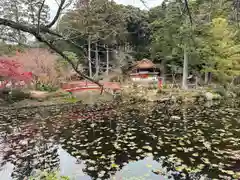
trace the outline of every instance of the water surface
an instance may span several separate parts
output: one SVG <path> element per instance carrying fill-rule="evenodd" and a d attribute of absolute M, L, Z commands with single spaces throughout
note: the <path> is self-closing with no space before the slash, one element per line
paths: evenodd
<path fill-rule="evenodd" d="M 72 111 L 61 113 L 55 116 L 49 116 L 45 118 L 37 117 L 28 117 L 25 119 L 12 119 L 2 118 L 0 129 L 1 140 L 0 145 L 0 160 L 1 164 L 0 175 L 1 179 L 7 180 L 16 179 L 22 179 L 31 175 L 33 176 L 36 169 L 51 171 L 60 171 L 61 174 L 69 176 L 77 180 L 108 179 L 124 179 L 128 180 L 133 179 L 155 180 L 168 179 L 200 179 L 204 177 L 207 179 L 238 179 L 240 172 L 240 110 L 239 105 L 235 106 L 222 104 L 210 106 L 200 105 L 189 106 L 165 104 L 142 104 L 141 108 L 131 105 L 126 105 L 116 108 L 102 111 L 88 112 Z"/>

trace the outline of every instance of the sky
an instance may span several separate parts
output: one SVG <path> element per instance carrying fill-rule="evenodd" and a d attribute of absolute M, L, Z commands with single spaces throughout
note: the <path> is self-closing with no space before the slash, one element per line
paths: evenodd
<path fill-rule="evenodd" d="M 141 1 L 141 0 L 114 0 L 119 4 L 130 5 L 138 7 L 142 9 L 150 8 L 153 7 L 157 6 L 161 4 L 162 0 L 142 0 L 145 2 L 145 6 Z M 51 18 L 54 17 L 54 16 L 56 12 L 58 7 L 56 3 L 56 0 L 48 0 L 45 2 L 49 5 L 50 9 Z"/>

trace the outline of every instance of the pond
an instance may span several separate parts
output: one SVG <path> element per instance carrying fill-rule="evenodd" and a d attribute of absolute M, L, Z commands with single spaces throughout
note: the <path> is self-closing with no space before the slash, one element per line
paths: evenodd
<path fill-rule="evenodd" d="M 76 111 L 61 112 L 57 115 L 42 118 L 38 116 L 12 119 L 6 118 L 1 119 L 0 133 L 1 137 L 0 146 L 0 160 L 1 164 L 0 177 L 5 180 L 20 179 L 34 175 L 35 170 L 57 171 L 74 179 L 79 180 L 112 179 L 120 180 L 141 179 L 145 180 L 188 179 L 239 179 L 240 175 L 240 109 L 239 104 L 225 104 L 184 106 L 179 104 L 141 104 L 141 106 L 125 105 L 103 111 L 82 112 Z"/>

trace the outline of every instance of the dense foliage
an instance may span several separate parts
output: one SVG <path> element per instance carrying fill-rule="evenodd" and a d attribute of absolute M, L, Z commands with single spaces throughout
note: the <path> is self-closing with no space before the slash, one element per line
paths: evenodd
<path fill-rule="evenodd" d="M 91 41 L 91 53 L 90 55 L 92 64 L 96 64 L 96 51 L 101 60 L 100 68 L 106 67 L 106 53 L 110 53 L 110 68 L 112 67 L 111 63 L 116 65 L 116 53 L 124 52 L 124 53 L 132 56 L 137 60 L 144 58 L 151 58 L 157 63 L 161 63 L 165 73 L 170 73 L 172 70 L 183 66 L 184 47 L 189 59 L 189 71 L 202 76 L 202 72 L 212 72 L 219 81 L 231 81 L 239 75 L 240 65 L 238 46 L 239 39 L 238 20 L 238 12 L 235 4 L 228 1 L 216 1 L 212 2 L 201 0 L 191 1 L 189 5 L 191 11 L 193 23 L 190 21 L 184 5 L 181 1 L 165 1 L 159 6 L 146 11 L 130 6 L 125 6 L 103 0 L 94 0 L 89 3 L 76 3 L 75 7 L 68 12 L 59 23 L 58 30 L 77 43 L 81 45 L 83 49 L 82 54 L 83 59 L 89 60 L 85 57 L 87 56 L 88 41 Z M 110 48 L 108 52 L 106 47 Z M 79 52 L 80 50 L 72 50 Z"/>

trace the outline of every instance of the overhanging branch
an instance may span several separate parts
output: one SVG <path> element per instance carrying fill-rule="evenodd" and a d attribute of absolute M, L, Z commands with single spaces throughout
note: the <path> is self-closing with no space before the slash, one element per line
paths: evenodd
<path fill-rule="evenodd" d="M 46 26 L 47 28 L 51 28 L 56 22 L 58 19 L 60 15 L 62 10 L 63 10 L 63 7 L 66 1 L 67 0 L 61 0 L 61 3 L 60 3 L 56 14 L 53 20 L 47 25 Z"/>
<path fill-rule="evenodd" d="M 54 45 L 48 42 L 44 37 L 39 35 L 40 36 L 36 36 L 36 37 L 39 41 L 44 43 L 50 47 L 48 48 L 50 48 L 60 55 L 65 59 L 67 60 L 67 61 L 78 74 L 82 76 L 82 77 L 95 83 L 101 87 L 102 87 L 102 83 L 101 85 L 98 81 L 96 81 L 89 77 L 85 75 L 80 71 L 78 70 L 78 66 L 74 64 L 74 62 L 69 58 L 61 51 Z"/>
<path fill-rule="evenodd" d="M 39 9 L 38 16 L 38 21 L 37 32 L 39 35 L 40 31 L 40 27 L 41 13 L 44 6 L 45 0 L 43 0 Z"/>
<path fill-rule="evenodd" d="M 90 81 L 95 83 L 101 87 L 103 90 L 103 85 L 101 84 L 97 81 L 87 76 L 80 71 L 77 66 L 75 66 L 74 62 L 69 58 L 61 51 L 54 45 L 47 40 L 41 33 L 38 33 L 38 28 L 36 28 L 33 26 L 20 24 L 13 21 L 1 18 L 0 19 L 0 25 L 2 25 L 10 27 L 14 29 L 21 30 L 21 31 L 29 33 L 36 37 L 39 41 L 45 43 L 50 48 L 67 60 L 67 61 L 78 74 L 82 77 Z M 54 32 L 53 32 L 45 27 L 40 26 L 40 30 L 43 32 L 48 33 L 56 35 L 54 36 L 62 37 L 62 36 Z M 70 41 L 67 41 L 75 45 L 76 47 L 76 44 Z"/>
<path fill-rule="evenodd" d="M 184 0 L 185 8 L 186 6 L 187 14 L 188 14 L 191 25 L 193 24 L 193 22 L 191 14 L 189 7 L 188 0 Z"/>

